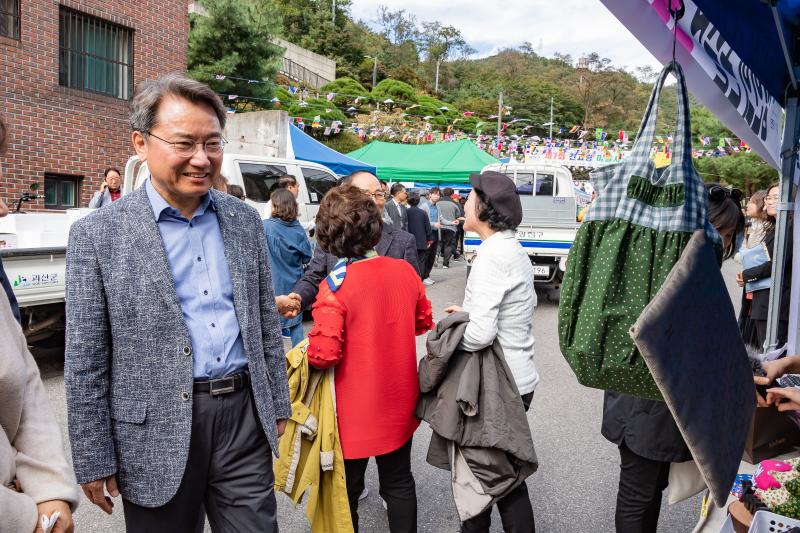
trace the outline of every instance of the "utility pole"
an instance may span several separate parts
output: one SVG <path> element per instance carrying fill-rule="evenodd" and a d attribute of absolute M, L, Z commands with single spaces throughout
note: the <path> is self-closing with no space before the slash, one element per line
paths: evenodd
<path fill-rule="evenodd" d="M 553 119 L 554 121 L 553 110 L 554 99 L 551 95 L 550 104 L 550 120 L 549 133 L 549 137 L 552 141 L 553 137 Z"/>
<path fill-rule="evenodd" d="M 374 61 L 373 67 L 372 86 L 373 91 L 375 87 L 377 82 L 377 59 L 378 61 L 377 55 L 373 57 Z"/>
<path fill-rule="evenodd" d="M 435 94 L 438 94 L 439 90 L 438 91 L 439 83 L 439 71 L 441 62 L 441 58 L 438 58 L 436 64 L 435 85 Z"/>
<path fill-rule="evenodd" d="M 336 0 L 332 0 L 332 22 L 335 27 L 336 8 Z"/>
<path fill-rule="evenodd" d="M 498 107 L 497 128 L 497 132 L 498 154 L 499 150 L 501 135 L 502 120 L 503 100 L 503 95 L 502 90 L 498 96 Z"/>

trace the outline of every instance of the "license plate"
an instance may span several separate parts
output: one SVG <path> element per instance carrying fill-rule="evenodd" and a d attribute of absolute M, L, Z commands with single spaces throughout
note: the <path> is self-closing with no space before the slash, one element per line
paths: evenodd
<path fill-rule="evenodd" d="M 534 275 L 537 276 L 545 276 L 545 277 L 549 276 L 549 267 L 547 266 L 533 266 Z"/>

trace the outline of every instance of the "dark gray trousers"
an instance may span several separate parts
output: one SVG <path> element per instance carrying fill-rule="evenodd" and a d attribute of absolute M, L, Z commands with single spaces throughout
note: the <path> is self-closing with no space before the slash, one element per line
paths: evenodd
<path fill-rule="evenodd" d="M 257 416 L 249 388 L 228 394 L 214 397 L 207 393 L 194 394 L 191 445 L 184 475 L 175 497 L 163 506 L 154 508 L 143 507 L 122 499 L 127 533 L 202 533 L 206 513 L 214 533 L 255 532 L 278 533 L 271 451 Z"/>

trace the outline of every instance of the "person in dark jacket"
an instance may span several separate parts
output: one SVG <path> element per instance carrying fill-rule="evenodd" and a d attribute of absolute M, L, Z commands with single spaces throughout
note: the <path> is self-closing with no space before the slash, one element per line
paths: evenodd
<path fill-rule="evenodd" d="M 17 322 L 21 322 L 21 317 L 18 304 L 10 282 L 7 277 L 1 259 L 0 262 L 0 283 L 8 298 L 13 315 Z M 7 128 L 1 114 L 0 117 L 0 157 L 4 156 L 7 149 L 8 140 Z M 8 208 L 1 198 L 0 200 L 0 218 L 7 216 L 9 212 Z M 0 180 L 2 180 L 2 166 L 0 166 Z"/>
<path fill-rule="evenodd" d="M 667 487 L 671 463 L 685 462 L 693 458 L 665 402 L 641 398 L 619 393 L 605 392 L 601 433 L 605 438 L 618 446 L 620 454 L 620 473 L 615 516 L 616 533 L 651 533 L 657 531 L 663 490 Z M 724 195 L 720 201 L 709 198 L 709 220 L 721 235 L 726 259 L 733 255 L 737 235 L 744 230 L 744 218 L 740 206 L 728 195 Z"/>
<path fill-rule="evenodd" d="M 777 346 L 781 346 L 787 341 L 788 333 L 789 306 L 792 274 L 793 248 L 791 244 L 792 239 L 790 230 L 789 235 L 789 245 L 786 250 L 782 287 L 780 289 L 780 305 Z M 755 327 L 755 344 L 758 348 L 763 346 L 767 336 L 767 319 L 768 319 L 771 290 L 761 290 L 753 293 L 750 309 L 750 318 Z M 772 276 L 772 260 L 745 270 L 737 274 L 737 281 L 740 286 L 744 286 L 748 282 L 752 282 Z M 774 184 L 768 190 L 765 199 L 765 210 L 769 221 L 774 221 L 777 215 L 777 205 L 780 199 L 780 188 L 778 184 Z M 769 257 L 773 257 L 775 234 L 775 228 L 773 223 L 765 236 L 764 241 Z"/>
<path fill-rule="evenodd" d="M 385 203 L 385 212 L 389 217 L 395 229 L 399 229 L 405 231 L 409 231 L 407 212 L 405 204 L 407 202 L 408 194 L 403 185 L 396 183 L 391 186 L 390 191 L 391 199 Z"/>
<path fill-rule="evenodd" d="M 276 305 L 279 313 L 286 318 L 295 316 L 304 309 L 308 308 L 314 303 L 319 286 L 337 262 L 338 258 L 324 251 L 320 247 L 316 247 L 312 260 L 301 279 L 296 283 L 291 294 L 276 295 Z M 406 260 L 419 272 L 416 250 L 416 243 L 413 236 L 407 232 L 392 228 L 389 224 L 384 224 L 382 236 L 375 248 L 379 255 Z M 385 200 L 380 183 L 374 175 L 366 171 L 359 171 L 346 177 L 339 186 L 355 186 L 371 197 L 383 214 Z"/>
<path fill-rule="evenodd" d="M 420 202 L 420 195 L 416 192 L 411 192 L 408 196 L 408 201 L 409 207 L 407 210 L 408 230 L 414 237 L 416 242 L 418 261 L 418 265 L 425 265 L 427 259 L 428 247 L 431 241 L 431 227 L 428 215 L 418 206 Z M 423 275 L 420 273 L 421 280 Z"/>
<path fill-rule="evenodd" d="M 278 189 L 272 193 L 270 199 L 272 207 L 271 217 L 262 221 L 267 243 L 272 276 L 272 282 L 275 294 L 288 293 L 302 275 L 306 264 L 310 262 L 312 255 L 311 247 L 305 232 L 298 219 L 298 205 L 292 192 L 286 189 Z M 281 318 L 282 335 L 291 339 L 292 346 L 299 344 L 304 338 L 301 314 L 291 318 Z"/>

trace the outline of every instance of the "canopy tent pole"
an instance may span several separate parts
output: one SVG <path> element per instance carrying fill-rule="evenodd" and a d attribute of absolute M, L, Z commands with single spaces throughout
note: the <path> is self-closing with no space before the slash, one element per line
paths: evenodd
<path fill-rule="evenodd" d="M 777 338 L 780 319 L 781 298 L 787 247 L 792 245 L 788 238 L 789 219 L 793 206 L 792 198 L 793 194 L 794 174 L 798 156 L 797 145 L 800 138 L 800 115 L 798 108 L 798 94 L 793 90 L 786 101 L 783 141 L 781 156 L 782 160 L 780 188 L 780 200 L 778 207 L 772 263 L 772 276 L 769 313 L 768 317 L 766 346 L 767 352 L 777 348 Z"/>

